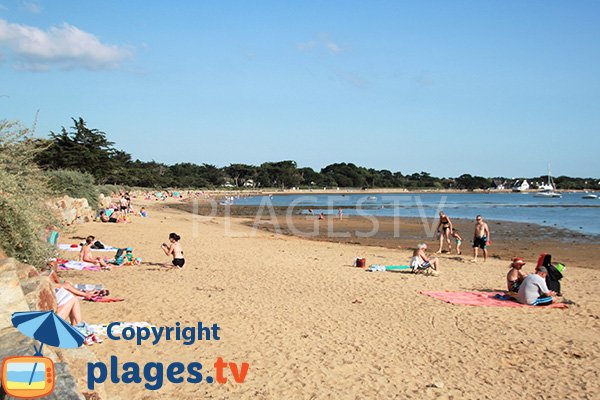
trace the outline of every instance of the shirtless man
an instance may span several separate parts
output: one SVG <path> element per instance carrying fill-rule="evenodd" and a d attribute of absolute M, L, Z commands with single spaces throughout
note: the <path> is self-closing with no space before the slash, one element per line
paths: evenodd
<path fill-rule="evenodd" d="M 85 262 L 91 263 L 97 266 L 99 266 L 103 269 L 110 269 L 107 263 L 99 257 L 94 257 L 91 250 L 91 245 L 95 242 L 95 237 L 90 235 L 86 239 L 86 243 L 82 246 L 80 254 L 80 261 Z"/>
<path fill-rule="evenodd" d="M 488 226 L 483 220 L 482 215 L 477 215 L 475 227 L 474 232 L 474 238 L 473 245 L 474 257 L 473 262 L 477 262 L 478 253 L 478 249 L 482 249 L 484 257 L 484 263 L 487 259 L 487 247 L 490 243 L 490 234 Z"/>

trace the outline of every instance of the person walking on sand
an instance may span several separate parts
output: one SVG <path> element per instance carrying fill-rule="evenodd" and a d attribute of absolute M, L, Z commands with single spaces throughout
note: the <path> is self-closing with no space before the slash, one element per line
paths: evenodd
<path fill-rule="evenodd" d="M 343 212 L 342 208 L 339 208 L 338 211 L 338 215 L 340 222 L 343 218 Z"/>
<path fill-rule="evenodd" d="M 170 246 L 165 243 L 161 244 L 161 247 L 167 256 L 172 256 L 173 258 L 172 262 L 163 264 L 164 268 L 175 268 L 182 269 L 185 263 L 185 260 L 183 254 L 183 250 L 181 245 L 178 241 L 182 238 L 175 233 L 170 233 L 169 236 Z"/>
<path fill-rule="evenodd" d="M 448 253 L 451 254 L 451 243 L 450 238 L 453 227 L 450 219 L 443 211 L 439 211 L 439 220 L 437 230 L 439 233 L 440 244 L 439 249 L 436 254 L 442 253 L 444 240 L 444 238 L 447 243 L 448 247 Z"/>
<path fill-rule="evenodd" d="M 457 230 L 453 228 L 451 232 L 451 236 L 455 239 L 456 243 L 456 249 L 457 255 L 461 255 L 461 249 L 460 247 L 463 239 L 462 238 Z"/>
<path fill-rule="evenodd" d="M 487 259 L 487 247 L 490 243 L 490 235 L 489 228 L 486 222 L 483 221 L 483 217 L 477 214 L 475 227 L 474 232 L 474 236 L 473 247 L 474 257 L 473 262 L 477 262 L 478 253 L 478 249 L 482 249 L 483 254 L 484 258 L 484 263 Z"/>

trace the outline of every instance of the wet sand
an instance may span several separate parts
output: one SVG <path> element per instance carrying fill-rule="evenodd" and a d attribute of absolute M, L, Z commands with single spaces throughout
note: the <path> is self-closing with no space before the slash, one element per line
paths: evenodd
<path fill-rule="evenodd" d="M 296 215 L 302 209 L 294 210 L 288 217 L 286 207 L 272 207 L 272 214 L 265 208 L 257 218 L 257 208 L 245 206 L 220 207 L 216 209 L 201 203 L 195 210 L 200 215 L 230 216 L 242 220 L 247 226 L 275 233 L 301 237 L 306 239 L 360 245 L 384 247 L 391 249 L 411 249 L 421 242 L 427 243 L 430 252 L 436 252 L 439 248 L 439 241 L 436 230 L 438 220 L 413 218 L 373 217 L 344 216 L 341 222 L 335 215 L 329 215 L 320 221 L 316 215 Z M 534 263 L 542 252 L 552 254 L 554 262 L 560 262 L 568 266 L 575 266 L 585 268 L 598 268 L 599 264 L 594 261 L 600 259 L 600 235 L 589 235 L 569 230 L 527 223 L 487 220 L 491 235 L 491 244 L 488 248 L 488 254 L 490 258 L 509 261 L 516 257 L 520 257 Z M 470 260 L 473 256 L 472 245 L 473 241 L 474 221 L 454 218 L 452 221 L 462 238 L 460 259 Z M 192 207 L 188 202 L 168 205 L 187 212 L 192 212 Z M 443 257 L 457 257 L 454 240 L 450 240 L 454 252 L 447 255 L 447 244 L 443 248 Z"/>

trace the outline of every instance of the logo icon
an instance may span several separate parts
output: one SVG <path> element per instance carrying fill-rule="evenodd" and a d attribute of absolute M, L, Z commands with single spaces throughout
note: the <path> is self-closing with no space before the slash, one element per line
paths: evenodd
<path fill-rule="evenodd" d="M 16 356 L 3 359 L 2 366 L 2 386 L 7 395 L 18 398 L 35 398 L 45 396 L 52 393 L 55 384 L 54 373 L 54 365 L 52 360 L 46 357 L 38 356 Z"/>
<path fill-rule="evenodd" d="M 34 311 L 32 312 L 19 312 L 13 313 L 11 320 L 14 326 L 23 334 L 41 342 L 40 348 L 34 345 L 35 356 L 15 356 L 5 358 L 2 363 L 2 387 L 7 395 L 19 398 L 32 398 L 43 397 L 53 392 L 55 381 L 54 365 L 52 360 L 42 355 L 43 344 L 63 348 L 76 348 L 83 344 L 85 337 L 80 332 L 58 316 L 52 311 Z"/>

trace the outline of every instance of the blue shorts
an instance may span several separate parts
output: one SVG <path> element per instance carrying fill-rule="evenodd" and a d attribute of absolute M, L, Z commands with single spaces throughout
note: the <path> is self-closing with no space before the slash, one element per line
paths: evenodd
<path fill-rule="evenodd" d="M 543 306 L 547 305 L 552 304 L 552 297 L 540 297 L 531 305 L 536 306 Z"/>

